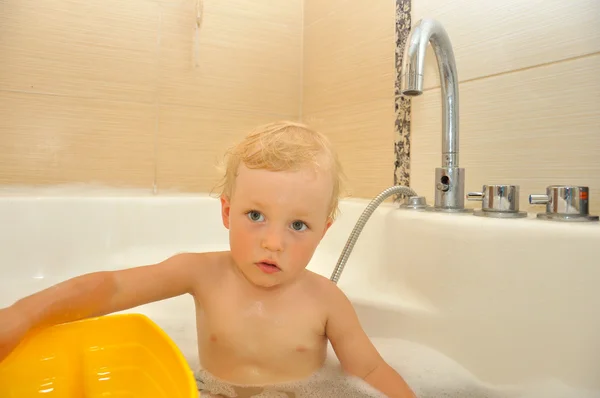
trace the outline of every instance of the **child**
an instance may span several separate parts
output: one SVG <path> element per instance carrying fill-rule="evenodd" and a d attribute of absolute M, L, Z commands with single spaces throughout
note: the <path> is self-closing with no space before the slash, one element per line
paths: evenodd
<path fill-rule="evenodd" d="M 10 353 L 29 329 L 111 313 L 188 293 L 195 299 L 200 362 L 204 370 L 233 386 L 266 386 L 308 378 L 323 366 L 329 340 L 345 373 L 362 379 L 389 397 L 415 397 L 404 380 L 381 357 L 361 327 L 352 305 L 338 287 L 327 279 L 305 269 L 319 243 L 335 218 L 340 190 L 340 165 L 328 141 L 323 135 L 297 123 L 277 122 L 257 128 L 229 153 L 220 198 L 223 224 L 229 230 L 230 250 L 222 252 L 177 254 L 159 263 L 116 271 L 92 273 L 73 278 L 25 298 L 0 311 L 0 361 Z M 245 393 L 239 387 L 235 387 L 236 396 L 249 396 L 250 390 L 259 392 L 262 388 L 250 387 Z"/>

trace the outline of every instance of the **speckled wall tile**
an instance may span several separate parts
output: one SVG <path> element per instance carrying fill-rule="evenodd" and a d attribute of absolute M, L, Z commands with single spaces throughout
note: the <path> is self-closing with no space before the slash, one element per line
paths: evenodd
<path fill-rule="evenodd" d="M 395 109 L 396 113 L 395 132 L 395 143 L 394 147 L 395 155 L 394 182 L 397 185 L 404 185 L 409 186 L 410 182 L 410 99 L 400 96 L 400 75 L 404 46 L 411 27 L 411 0 L 396 0 L 396 48 L 395 59 L 397 71 L 395 89 Z"/>

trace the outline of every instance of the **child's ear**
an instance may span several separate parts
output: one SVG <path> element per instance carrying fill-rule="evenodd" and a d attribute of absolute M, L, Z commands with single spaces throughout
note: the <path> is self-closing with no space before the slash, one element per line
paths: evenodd
<path fill-rule="evenodd" d="M 224 224 L 225 228 L 229 229 L 230 223 L 230 199 L 224 196 L 221 196 L 220 199 L 221 200 L 222 214 L 223 226 Z"/>
<path fill-rule="evenodd" d="M 334 220 L 330 217 L 328 217 L 326 225 L 324 229 L 322 237 L 324 237 L 324 236 L 332 224 L 333 224 Z"/>

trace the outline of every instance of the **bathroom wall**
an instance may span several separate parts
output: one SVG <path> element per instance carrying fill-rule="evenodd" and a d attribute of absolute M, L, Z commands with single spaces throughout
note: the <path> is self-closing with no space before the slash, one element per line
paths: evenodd
<path fill-rule="evenodd" d="M 394 153 L 393 149 L 395 113 L 394 105 L 395 63 L 395 1 L 366 2 L 345 0 L 322 1 L 318 0 L 304 0 L 304 44 L 302 110 L 302 120 L 327 134 L 338 148 L 348 180 L 348 192 L 351 196 L 370 198 L 394 183 Z"/>
<path fill-rule="evenodd" d="M 412 114 L 405 99 L 395 98 L 396 66 L 405 29 L 424 15 L 440 19 L 449 32 L 456 56 L 460 86 L 460 164 L 466 168 L 467 191 L 476 191 L 489 182 L 521 184 L 523 208 L 537 212 L 526 204 L 529 193 L 543 193 L 546 185 L 560 183 L 590 185 L 592 211 L 600 214 L 600 77 L 600 3 L 594 0 L 531 2 L 462 0 L 449 4 L 441 0 L 411 0 L 383 1 L 366 4 L 345 0 L 297 0 L 282 2 L 235 0 L 225 3 L 214 0 L 57 1 L 3 0 L 0 6 L 0 185 L 45 185 L 83 183 L 136 187 L 158 191 L 209 191 L 217 176 L 214 165 L 228 144 L 254 125 L 280 118 L 302 120 L 327 133 L 338 147 L 348 178 L 349 195 L 370 198 L 395 182 L 410 185 L 433 202 L 434 170 L 440 163 L 441 105 L 435 60 L 430 50 L 423 97 L 412 99 Z"/>
<path fill-rule="evenodd" d="M 298 120 L 300 116 L 303 1 L 198 0 L 59 0 L 2 0 L 0 4 L 0 185 L 46 185 L 84 183 L 145 188 L 152 190 L 210 191 L 217 175 L 214 167 L 227 145 L 254 125 L 282 118 Z"/>
<path fill-rule="evenodd" d="M 482 184 L 518 184 L 521 188 L 521 208 L 535 212 L 543 211 L 545 206 L 528 206 L 528 194 L 545 192 L 545 186 L 553 184 L 577 184 L 590 186 L 590 213 L 600 214 L 600 3 L 596 0 L 499 1 L 491 0 L 412 0 L 412 23 L 426 16 L 438 19 L 445 27 L 453 44 L 460 83 L 460 166 L 466 169 L 466 191 L 480 191 Z M 430 50 L 425 79 L 426 93 L 412 100 L 410 138 L 410 185 L 433 203 L 434 185 L 434 169 L 441 165 L 441 107 L 440 92 L 434 54 Z"/>

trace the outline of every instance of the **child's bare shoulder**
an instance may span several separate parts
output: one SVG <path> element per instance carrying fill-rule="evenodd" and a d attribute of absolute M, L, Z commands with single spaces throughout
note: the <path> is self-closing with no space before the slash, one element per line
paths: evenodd
<path fill-rule="evenodd" d="M 186 252 L 175 254 L 165 261 L 175 273 L 179 269 L 185 270 L 184 274 L 192 278 L 194 283 L 200 286 L 211 285 L 219 279 L 222 275 L 226 265 L 231 261 L 231 256 L 229 251 L 223 251 L 219 252 Z"/>
<path fill-rule="evenodd" d="M 322 304 L 323 308 L 328 315 L 335 314 L 354 314 L 354 309 L 351 301 L 338 285 L 322 275 L 307 271 L 311 273 L 312 282 L 311 282 L 315 289 L 312 293 Z"/>
<path fill-rule="evenodd" d="M 319 274 L 307 270 L 307 277 L 313 289 L 312 293 L 320 299 L 322 299 L 331 304 L 331 300 L 337 301 L 346 297 L 340 288 L 333 282 L 328 278 Z"/>
<path fill-rule="evenodd" d="M 221 251 L 217 252 L 184 252 L 173 255 L 168 261 L 179 262 L 185 266 L 196 267 L 201 267 L 203 271 L 211 270 L 229 261 L 231 257 L 229 251 Z"/>

